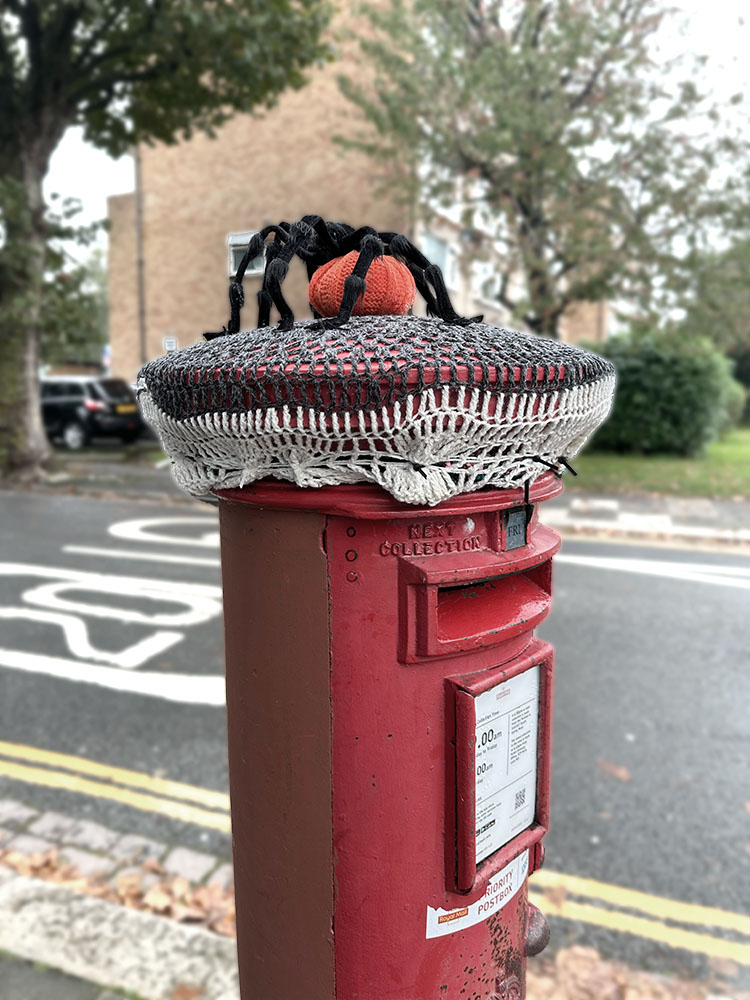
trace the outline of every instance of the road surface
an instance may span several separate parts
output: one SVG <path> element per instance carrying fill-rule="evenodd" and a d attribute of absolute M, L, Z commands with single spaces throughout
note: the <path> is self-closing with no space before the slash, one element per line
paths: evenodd
<path fill-rule="evenodd" d="M 556 563 L 554 611 L 540 633 L 556 646 L 556 701 L 552 793 L 552 830 L 547 841 L 547 862 L 533 890 L 553 919 L 554 944 L 588 943 L 639 966 L 707 976 L 713 968 L 737 973 L 736 983 L 750 985 L 750 921 L 740 915 L 750 913 L 750 557 L 570 539 Z M 154 505 L 72 496 L 4 493 L 0 503 L 0 797 L 94 819 L 109 826 L 229 857 L 228 817 L 211 806 L 210 793 L 227 789 L 222 670 L 221 594 L 216 513 L 210 507 Z M 142 774 L 149 797 L 120 786 L 103 797 L 89 778 L 103 764 Z M 181 812 L 167 796 L 159 807 L 153 777 L 185 783 L 195 789 L 190 813 Z"/>

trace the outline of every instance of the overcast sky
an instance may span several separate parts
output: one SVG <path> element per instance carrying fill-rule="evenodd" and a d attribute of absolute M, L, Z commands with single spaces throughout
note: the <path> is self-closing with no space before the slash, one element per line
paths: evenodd
<path fill-rule="evenodd" d="M 723 99 L 738 91 L 745 91 L 750 103 L 750 10 L 746 20 L 742 14 L 743 8 L 748 9 L 747 0 L 677 0 L 675 6 L 683 11 L 684 23 L 679 31 L 674 26 L 661 38 L 665 56 L 673 57 L 683 52 L 708 55 L 711 61 L 702 84 L 714 91 L 717 98 Z M 79 129 L 70 129 L 53 157 L 45 188 L 48 197 L 54 192 L 64 197 L 76 197 L 83 203 L 84 213 L 79 218 L 82 223 L 106 217 L 106 199 L 108 195 L 131 191 L 134 187 L 134 171 L 131 157 L 123 157 L 115 161 L 84 143 Z"/>

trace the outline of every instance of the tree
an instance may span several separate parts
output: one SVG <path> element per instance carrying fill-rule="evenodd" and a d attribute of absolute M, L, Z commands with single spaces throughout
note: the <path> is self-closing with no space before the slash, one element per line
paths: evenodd
<path fill-rule="evenodd" d="M 686 305 L 686 315 L 681 325 L 688 331 L 709 337 L 716 345 L 731 354 L 750 354 L 750 245 L 750 239 L 746 236 L 734 242 L 726 249 L 695 254 L 692 260 L 691 295 Z"/>
<path fill-rule="evenodd" d="M 4 374 L 0 394 L 0 475 L 32 475 L 49 454 L 41 421 L 37 373 L 49 222 L 41 186 L 52 154 L 67 127 L 83 124 L 86 139 L 115 156 L 138 142 L 174 142 L 198 129 L 210 132 L 237 111 L 248 111 L 260 104 L 269 105 L 287 85 L 302 86 L 305 68 L 328 53 L 320 36 L 329 16 L 324 0 L 160 0 L 6 0 L 0 11 L 0 368 Z"/>
<path fill-rule="evenodd" d="M 747 278 L 750 273 L 750 238 L 745 220 L 744 225 L 739 225 L 739 236 L 724 249 L 699 252 L 692 255 L 689 279 L 689 294 L 685 303 L 685 315 L 677 326 L 685 335 L 706 337 L 726 353 L 734 367 L 734 373 L 738 381 L 750 391 L 750 283 Z M 745 419 L 750 419 L 750 394 L 745 404 Z"/>
<path fill-rule="evenodd" d="M 675 66 L 658 65 L 653 40 L 667 13 L 661 0 L 394 0 L 368 8 L 369 27 L 359 41 L 371 70 L 358 79 L 340 78 L 341 89 L 365 113 L 366 129 L 341 141 L 373 156 L 385 167 L 390 189 L 402 190 L 407 200 L 462 207 L 465 235 L 505 262 L 495 295 L 516 319 L 535 332 L 557 337 L 565 310 L 574 302 L 616 298 L 633 304 L 641 312 L 654 308 L 671 287 L 707 222 L 718 226 L 733 194 L 734 180 L 723 179 L 720 168 L 743 144 L 739 131 L 719 133 L 720 111 L 707 105 L 694 82 L 677 80 Z"/>
<path fill-rule="evenodd" d="M 40 323 L 41 340 L 40 345 L 42 362 L 51 365 L 71 363 L 92 365 L 101 363 L 103 346 L 108 342 L 107 276 L 103 252 L 96 249 L 83 264 L 63 258 L 59 267 L 47 276 L 44 287 Z"/>

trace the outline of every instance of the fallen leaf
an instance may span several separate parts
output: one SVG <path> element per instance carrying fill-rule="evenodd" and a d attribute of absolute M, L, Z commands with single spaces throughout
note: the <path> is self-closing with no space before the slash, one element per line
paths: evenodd
<path fill-rule="evenodd" d="M 630 782 L 632 779 L 632 775 L 629 769 L 625 766 L 619 765 L 602 758 L 597 758 L 597 765 L 607 774 L 623 782 Z"/>
<path fill-rule="evenodd" d="M 22 874 L 48 881 L 85 894 L 120 904 L 132 909 L 154 912 L 171 919 L 198 924 L 216 933 L 229 937 L 236 937 L 234 891 L 213 883 L 205 886 L 193 887 L 186 879 L 179 877 L 165 877 L 151 886 L 156 872 L 164 874 L 164 870 L 154 862 L 144 862 L 136 872 L 131 872 L 108 881 L 101 877 L 83 877 L 73 865 L 61 862 L 57 850 L 27 856 L 19 852 L 0 849 L 0 863 Z"/>
<path fill-rule="evenodd" d="M 172 904 L 172 897 L 160 887 L 155 886 L 146 893 L 143 898 L 144 905 L 158 911 L 164 911 L 169 909 Z"/>
<path fill-rule="evenodd" d="M 740 973 L 740 967 L 730 959 L 718 957 L 712 957 L 708 959 L 708 964 L 713 972 L 723 978 L 728 979 L 734 978 Z"/>
<path fill-rule="evenodd" d="M 200 923 L 205 919 L 205 915 L 204 911 L 197 907 L 192 907 L 179 904 L 174 904 L 171 910 L 171 917 L 179 922 L 195 922 Z"/>
<path fill-rule="evenodd" d="M 203 987 L 193 987 L 183 984 L 179 984 L 173 991 L 169 1000 L 196 1000 L 205 994 Z"/>
<path fill-rule="evenodd" d="M 190 889 L 190 884 L 188 880 L 183 877 L 178 876 L 173 879 L 171 883 L 171 891 L 176 898 L 182 898 Z"/>
<path fill-rule="evenodd" d="M 544 895 L 546 901 L 555 909 L 560 909 L 566 901 L 568 893 L 567 889 L 563 885 L 546 889 Z"/>
<path fill-rule="evenodd" d="M 144 870 L 158 874 L 165 874 L 165 869 L 156 860 L 152 859 L 148 859 L 144 861 L 142 866 Z"/>

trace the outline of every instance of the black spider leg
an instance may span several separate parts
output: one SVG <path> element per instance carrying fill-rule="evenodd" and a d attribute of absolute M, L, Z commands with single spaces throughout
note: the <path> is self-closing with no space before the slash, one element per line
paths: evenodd
<path fill-rule="evenodd" d="M 270 313 L 273 303 L 273 299 L 267 286 L 268 282 L 267 278 L 270 266 L 283 245 L 281 241 L 277 239 L 272 243 L 268 244 L 266 251 L 266 266 L 263 281 L 260 288 L 257 293 L 258 309 L 257 328 L 263 328 L 269 326 L 270 322 Z"/>
<path fill-rule="evenodd" d="M 429 316 L 439 316 L 439 308 L 432 290 L 425 278 L 423 270 L 417 265 L 409 260 L 404 260 L 403 262 L 410 272 L 415 282 L 416 287 L 426 304 L 427 310 Z"/>
<path fill-rule="evenodd" d="M 304 261 L 307 271 L 308 284 L 319 267 L 338 256 L 337 247 L 333 240 L 327 223 L 318 215 L 308 215 L 303 217 L 302 221 L 313 228 L 315 239 L 311 240 L 308 246 L 298 250 L 297 255 Z M 318 320 L 322 318 L 320 314 L 310 302 L 311 311 L 314 319 Z"/>
<path fill-rule="evenodd" d="M 365 234 L 361 241 L 359 256 L 352 271 L 345 279 L 342 299 L 337 316 L 325 319 L 315 325 L 315 329 L 333 329 L 339 327 L 348 322 L 351 317 L 353 309 L 360 297 L 366 293 L 366 276 L 372 263 L 375 258 L 383 255 L 385 247 L 374 231 Z M 342 241 L 342 247 L 357 233 L 352 233 Z"/>
<path fill-rule="evenodd" d="M 261 287 L 257 293 L 258 309 L 257 328 L 266 327 L 270 324 L 270 311 L 273 304 L 273 298 L 268 289 L 268 270 L 270 265 L 280 252 L 283 245 L 289 241 L 292 227 L 291 223 L 282 221 L 278 226 L 266 227 L 268 234 L 273 233 L 274 241 L 266 245 L 265 254 L 266 263 Z"/>
<path fill-rule="evenodd" d="M 240 313 L 245 301 L 244 289 L 242 283 L 247 266 L 263 252 L 265 241 L 272 232 L 277 238 L 288 239 L 288 223 L 280 225 L 270 225 L 261 230 L 252 237 L 238 267 L 229 287 L 230 318 L 227 324 L 221 331 L 204 333 L 204 339 L 210 340 L 223 336 L 239 332 L 240 326 Z"/>
<path fill-rule="evenodd" d="M 411 260 L 403 259 L 402 261 L 410 272 L 415 282 L 416 287 L 426 304 L 428 316 L 438 316 L 438 306 L 432 290 L 425 278 L 423 269 Z M 390 232 L 382 231 L 377 234 L 386 245 L 385 254 L 395 257 L 391 244 L 398 234 Z"/>
<path fill-rule="evenodd" d="M 317 238 L 313 252 L 318 261 L 317 267 L 341 255 L 339 247 L 339 241 L 343 236 L 352 231 L 352 227 L 341 223 L 328 223 L 318 215 L 303 216 L 303 221 L 312 227 Z"/>
<path fill-rule="evenodd" d="M 286 242 L 275 241 L 267 248 L 267 256 L 271 258 L 265 269 L 263 284 L 258 294 L 259 307 L 258 326 L 269 326 L 270 299 L 280 313 L 279 331 L 289 330 L 294 322 L 294 314 L 282 294 L 281 286 L 287 274 L 289 264 L 293 257 L 310 242 L 313 232 L 305 222 L 301 221 L 290 226 Z"/>
<path fill-rule="evenodd" d="M 337 241 L 337 245 L 336 256 L 344 256 L 354 250 L 362 250 L 364 245 L 365 238 L 369 236 L 375 237 L 383 249 L 381 253 L 385 250 L 384 243 L 377 231 L 372 227 L 364 226 L 355 230 L 351 230 L 347 233 L 341 236 Z"/>
<path fill-rule="evenodd" d="M 302 221 L 312 227 L 315 238 L 310 241 L 306 247 L 299 249 L 298 254 L 305 263 L 308 275 L 308 282 L 319 268 L 340 255 L 337 242 L 334 238 L 334 231 L 340 228 L 335 224 L 326 222 L 319 215 L 308 215 L 303 217 Z"/>
<path fill-rule="evenodd" d="M 463 326 L 482 321 L 483 315 L 468 318 L 459 316 L 455 311 L 452 305 L 441 270 L 437 265 L 433 264 L 404 236 L 399 234 L 390 241 L 390 251 L 392 255 L 401 258 L 408 265 L 410 261 L 422 270 L 425 281 L 431 285 L 434 292 L 434 310 L 437 316 L 449 323 Z M 420 289 L 430 308 L 431 303 Z"/>

